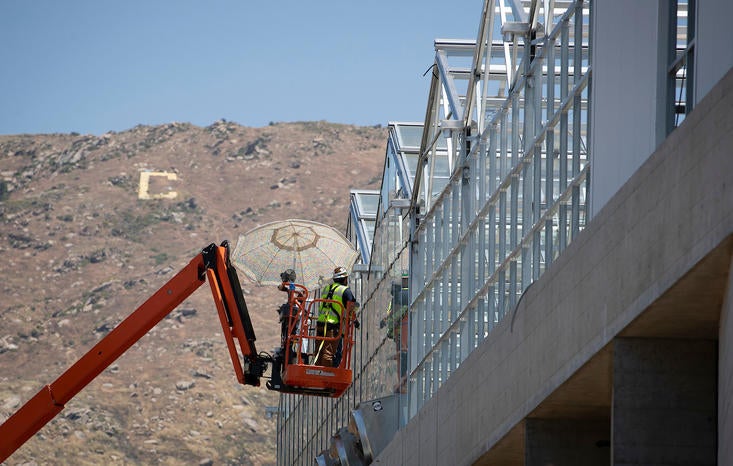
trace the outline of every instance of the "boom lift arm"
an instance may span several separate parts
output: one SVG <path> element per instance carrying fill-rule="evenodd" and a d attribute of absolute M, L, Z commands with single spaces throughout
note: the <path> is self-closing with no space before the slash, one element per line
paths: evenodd
<path fill-rule="evenodd" d="M 258 355 L 255 345 L 256 339 L 237 274 L 229 260 L 229 247 L 226 241 L 220 246 L 211 243 L 185 267 L 52 383 L 44 387 L 5 422 L 0 427 L 0 463 L 4 461 L 24 443 L 59 413 L 71 399 L 121 355 L 203 284 L 208 279 L 237 379 L 241 384 L 259 386 L 261 377 L 272 359 L 269 355 Z M 237 345 L 242 356 L 240 361 Z"/>

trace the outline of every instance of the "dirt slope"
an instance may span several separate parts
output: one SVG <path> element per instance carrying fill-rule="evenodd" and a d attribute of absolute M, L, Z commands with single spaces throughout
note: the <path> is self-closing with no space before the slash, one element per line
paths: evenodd
<path fill-rule="evenodd" d="M 0 136 L 0 387 L 0 422 L 62 372 L 208 244 L 228 239 L 235 245 L 239 234 L 266 222 L 293 217 L 320 221 L 345 231 L 350 188 L 379 189 L 386 139 L 386 129 L 315 122 L 276 124 L 262 128 L 249 128 L 221 120 L 205 128 L 178 123 L 94 136 L 67 134 Z M 266 406 L 277 406 L 278 394 L 237 384 L 208 288 L 204 286 L 78 395 L 51 423 L 12 456 L 5 464 L 275 464 L 276 419 L 266 417 Z M 269 287 L 259 287 L 241 277 L 258 338 L 258 350 L 271 351 L 278 341 L 275 311 L 282 297 Z M 143 172 L 153 172 L 147 189 L 141 196 L 140 183 Z"/>

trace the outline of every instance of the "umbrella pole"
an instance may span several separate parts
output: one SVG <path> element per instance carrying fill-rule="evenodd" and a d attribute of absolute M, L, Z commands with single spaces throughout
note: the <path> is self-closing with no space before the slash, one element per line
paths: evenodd
<path fill-rule="evenodd" d="M 321 361 L 319 361 L 319 359 L 320 353 L 324 346 L 325 340 L 321 340 L 318 351 L 317 352 L 314 359 L 314 364 Z M 327 327 L 324 323 L 324 332 L 323 337 L 325 338 L 327 334 Z"/>

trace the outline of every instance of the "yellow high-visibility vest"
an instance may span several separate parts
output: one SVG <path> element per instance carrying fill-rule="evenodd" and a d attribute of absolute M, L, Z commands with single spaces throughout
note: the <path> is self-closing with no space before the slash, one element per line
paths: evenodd
<path fill-rule="evenodd" d="M 345 307 L 343 300 L 343 294 L 346 290 L 347 286 L 336 283 L 332 283 L 321 290 L 321 299 L 331 299 L 341 304 L 341 306 L 328 302 L 329 303 L 321 303 L 319 313 L 318 322 L 325 322 L 338 325 L 340 322 L 342 312 Z"/>

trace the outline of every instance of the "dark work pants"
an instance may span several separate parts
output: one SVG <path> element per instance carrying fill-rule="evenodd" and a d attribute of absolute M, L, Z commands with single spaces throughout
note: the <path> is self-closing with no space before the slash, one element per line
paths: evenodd
<path fill-rule="evenodd" d="M 316 351 L 317 357 L 313 364 L 327 367 L 334 367 L 336 353 L 337 351 L 339 342 L 336 340 L 316 340 Z M 336 337 L 339 332 L 339 328 L 338 324 L 334 324 L 321 322 L 317 322 L 317 337 Z"/>

